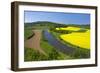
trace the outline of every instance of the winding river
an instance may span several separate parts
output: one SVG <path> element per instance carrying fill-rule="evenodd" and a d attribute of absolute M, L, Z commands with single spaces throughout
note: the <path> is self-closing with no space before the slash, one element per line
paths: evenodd
<path fill-rule="evenodd" d="M 57 50 L 67 54 L 71 54 L 74 50 L 74 49 L 62 43 L 57 39 L 49 32 L 46 30 L 44 30 L 44 34 L 43 34 L 45 39 L 47 40 L 49 44 L 50 44 L 57 49 Z"/>

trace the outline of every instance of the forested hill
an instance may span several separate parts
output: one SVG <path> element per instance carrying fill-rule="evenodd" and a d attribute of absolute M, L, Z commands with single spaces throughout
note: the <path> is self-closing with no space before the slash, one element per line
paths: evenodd
<path fill-rule="evenodd" d="M 48 26 L 52 27 L 56 27 L 54 26 L 59 27 L 65 27 L 70 26 L 81 27 L 85 28 L 83 27 L 88 28 L 90 28 L 90 25 L 88 24 L 79 24 L 81 25 L 77 24 L 62 24 L 53 22 L 45 21 L 36 21 L 38 22 L 25 23 L 25 26 L 46 26 L 50 27 Z"/>

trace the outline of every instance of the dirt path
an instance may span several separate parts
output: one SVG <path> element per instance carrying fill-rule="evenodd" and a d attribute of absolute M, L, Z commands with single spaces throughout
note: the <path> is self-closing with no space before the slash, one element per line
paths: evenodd
<path fill-rule="evenodd" d="M 42 48 L 40 46 L 40 42 L 42 35 L 42 30 L 33 30 L 33 31 L 35 34 L 33 37 L 25 41 L 25 47 L 30 48 L 32 48 L 37 51 L 45 55 L 47 54 L 42 50 Z"/>

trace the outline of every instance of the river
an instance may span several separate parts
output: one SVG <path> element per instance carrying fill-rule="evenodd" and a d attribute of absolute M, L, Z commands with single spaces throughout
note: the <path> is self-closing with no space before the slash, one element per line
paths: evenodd
<path fill-rule="evenodd" d="M 43 32 L 44 37 L 48 42 L 50 44 L 54 47 L 56 48 L 54 49 L 58 49 L 57 50 L 67 54 L 69 54 L 73 53 L 74 49 L 75 48 L 72 48 L 62 43 L 60 42 L 62 41 L 60 41 L 54 37 L 51 33 L 46 30 L 44 30 L 44 34 Z"/>

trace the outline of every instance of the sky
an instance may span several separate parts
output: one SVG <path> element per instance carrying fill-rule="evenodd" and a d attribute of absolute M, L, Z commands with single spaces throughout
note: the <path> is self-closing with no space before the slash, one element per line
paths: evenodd
<path fill-rule="evenodd" d="M 90 24 L 90 14 L 76 13 L 71 13 L 57 12 L 50 12 L 36 11 L 24 11 L 24 22 L 27 23 L 35 22 L 40 21 L 47 21 L 59 23 L 66 24 L 81 24 L 79 25 L 83 24 L 81 25 L 85 24 L 83 25 L 87 24 Z"/>

